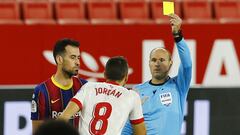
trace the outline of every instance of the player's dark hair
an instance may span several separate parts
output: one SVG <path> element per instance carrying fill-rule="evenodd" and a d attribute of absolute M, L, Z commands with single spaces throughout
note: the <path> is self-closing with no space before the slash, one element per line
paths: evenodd
<path fill-rule="evenodd" d="M 120 56 L 116 56 L 111 58 L 107 61 L 105 69 L 105 73 L 106 79 L 114 81 L 122 80 L 128 73 L 128 65 L 127 61 L 124 57 Z"/>
<path fill-rule="evenodd" d="M 79 135 L 79 134 L 76 128 L 73 127 L 73 126 L 66 122 L 61 120 L 47 120 L 49 121 L 45 121 L 43 124 L 42 123 L 39 127 L 35 132 L 33 135 Z"/>
<path fill-rule="evenodd" d="M 72 39 L 64 38 L 65 39 L 58 40 L 55 44 L 53 51 L 53 54 L 55 62 L 57 63 L 56 58 L 57 55 L 63 55 L 61 54 L 65 53 L 66 49 L 65 51 L 66 46 L 69 46 L 67 45 L 75 47 L 79 47 L 80 45 L 78 41 Z"/>

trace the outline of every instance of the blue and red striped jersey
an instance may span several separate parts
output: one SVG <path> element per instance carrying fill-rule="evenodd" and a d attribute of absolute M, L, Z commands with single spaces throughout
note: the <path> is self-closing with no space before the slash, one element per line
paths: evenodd
<path fill-rule="evenodd" d="M 60 115 L 67 105 L 70 100 L 78 91 L 87 81 L 83 79 L 76 77 L 72 77 L 73 81 L 73 83 L 68 86 L 64 86 L 60 84 L 54 80 L 53 75 L 52 77 L 41 83 L 37 86 L 35 87 L 34 92 L 32 97 L 31 118 L 33 120 L 55 119 Z M 70 121 L 76 128 L 78 127 L 79 119 L 79 115 L 77 114 L 76 113 L 75 117 L 70 120 Z"/>

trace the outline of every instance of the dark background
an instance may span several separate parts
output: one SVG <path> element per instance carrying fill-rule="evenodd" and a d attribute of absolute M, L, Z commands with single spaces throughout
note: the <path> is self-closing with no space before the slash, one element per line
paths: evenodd
<path fill-rule="evenodd" d="M 188 100 L 188 109 L 187 116 L 183 117 L 186 122 L 186 127 L 187 135 L 193 135 L 194 107 L 194 101 L 199 100 L 206 100 L 210 101 L 210 122 L 209 126 L 210 131 L 209 135 L 236 135 L 240 134 L 240 127 L 239 129 L 240 121 L 240 88 L 191 88 L 189 93 Z M 1 89 L 0 92 L 0 135 L 3 135 L 4 111 L 4 102 L 9 101 L 31 101 L 31 97 L 32 95 L 33 89 Z M 23 128 L 26 124 L 26 118 L 20 118 L 19 128 Z M 30 115 L 30 109 L 29 111 L 29 117 Z M 12 110 L 15 111 L 17 110 Z"/>

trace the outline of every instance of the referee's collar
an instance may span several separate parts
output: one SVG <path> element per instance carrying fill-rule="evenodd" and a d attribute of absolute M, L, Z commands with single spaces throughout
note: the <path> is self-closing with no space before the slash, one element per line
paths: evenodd
<path fill-rule="evenodd" d="M 164 81 L 166 82 L 156 84 L 152 83 L 152 78 L 149 82 L 149 84 L 155 86 L 160 86 L 165 84 L 170 78 L 169 75 L 168 78 Z"/>

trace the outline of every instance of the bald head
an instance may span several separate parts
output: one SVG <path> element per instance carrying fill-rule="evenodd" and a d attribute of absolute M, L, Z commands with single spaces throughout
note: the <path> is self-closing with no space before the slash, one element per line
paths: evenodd
<path fill-rule="evenodd" d="M 154 48 L 150 53 L 150 59 L 154 56 L 152 55 L 160 54 L 165 56 L 168 57 L 168 60 L 171 60 L 171 54 L 167 49 L 163 48 Z"/>

